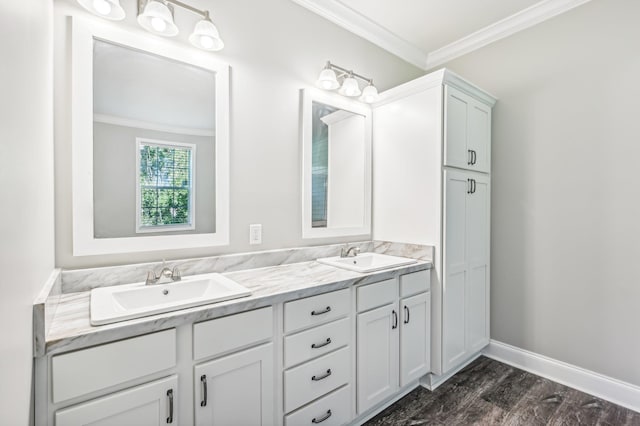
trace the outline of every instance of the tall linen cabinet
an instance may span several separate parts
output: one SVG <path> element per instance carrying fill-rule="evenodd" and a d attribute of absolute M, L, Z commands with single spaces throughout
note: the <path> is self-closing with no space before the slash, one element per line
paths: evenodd
<path fill-rule="evenodd" d="M 497 99 L 448 70 L 442 69 L 382 93 L 380 101 L 374 105 L 373 160 L 373 233 L 375 239 L 435 246 L 434 267 L 431 279 L 431 374 L 429 385 L 436 386 L 475 356 L 489 343 L 490 263 L 490 232 L 491 110 Z"/>

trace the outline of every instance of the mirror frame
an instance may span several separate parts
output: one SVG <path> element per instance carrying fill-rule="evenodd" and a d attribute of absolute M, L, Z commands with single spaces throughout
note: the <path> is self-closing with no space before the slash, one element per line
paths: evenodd
<path fill-rule="evenodd" d="M 71 17 L 71 102 L 72 194 L 73 232 L 73 255 L 78 256 L 220 246 L 229 244 L 229 65 L 215 59 L 212 55 L 183 45 L 136 33 L 105 23 L 94 21 L 86 21 L 77 17 Z M 93 42 L 95 38 L 215 72 L 215 182 L 216 216 L 215 233 L 126 237 L 118 238 L 94 238 L 93 153 Z"/>
<path fill-rule="evenodd" d="M 371 231 L 372 191 L 372 110 L 369 105 L 332 93 L 313 88 L 301 89 L 301 121 L 300 125 L 302 152 L 302 235 L 303 239 L 370 235 Z M 347 111 L 364 116 L 365 120 L 365 187 L 363 196 L 364 208 L 364 220 L 362 226 L 345 228 L 312 228 L 312 180 L 311 175 L 312 153 L 312 102 L 318 102 Z"/>

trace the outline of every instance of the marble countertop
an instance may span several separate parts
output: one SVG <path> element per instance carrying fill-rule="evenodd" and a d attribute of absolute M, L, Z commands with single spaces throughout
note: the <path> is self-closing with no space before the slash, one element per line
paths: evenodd
<path fill-rule="evenodd" d="M 248 297 L 145 317 L 99 326 L 91 326 L 90 321 L 90 291 L 75 292 L 58 295 L 57 306 L 44 340 L 44 355 L 68 351 L 186 324 L 210 319 L 336 290 L 350 287 L 357 284 L 371 283 L 395 277 L 399 275 L 433 268 L 430 261 L 418 260 L 415 264 L 369 273 L 358 273 L 336 268 L 311 261 L 223 273 L 223 275 L 250 289 L 253 293 Z"/>

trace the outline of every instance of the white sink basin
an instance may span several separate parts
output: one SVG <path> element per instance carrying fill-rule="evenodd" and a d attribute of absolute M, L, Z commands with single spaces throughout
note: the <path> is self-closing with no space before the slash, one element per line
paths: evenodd
<path fill-rule="evenodd" d="M 374 253 L 363 253 L 353 257 L 330 257 L 317 259 L 318 262 L 332 266 L 357 272 L 366 273 L 401 266 L 412 264 L 418 262 L 414 259 Z"/>
<path fill-rule="evenodd" d="M 248 296 L 252 293 L 245 287 L 217 273 L 206 274 L 183 277 L 180 281 L 164 284 L 147 285 L 140 283 L 99 288 L 91 290 L 90 305 L 91 325 L 101 325 L 166 312 Z"/>

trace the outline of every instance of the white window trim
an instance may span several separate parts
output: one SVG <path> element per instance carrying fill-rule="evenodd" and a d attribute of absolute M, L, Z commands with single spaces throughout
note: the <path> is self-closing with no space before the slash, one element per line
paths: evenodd
<path fill-rule="evenodd" d="M 196 194 L 196 144 L 169 141 L 136 137 L 136 233 L 172 232 L 176 231 L 195 230 L 196 226 L 195 204 Z M 147 146 L 152 145 L 152 146 L 170 148 L 187 148 L 191 150 L 190 163 L 189 211 L 188 224 L 149 226 L 142 226 L 141 207 L 141 195 L 140 168 L 141 162 L 140 149 L 143 144 Z"/>

